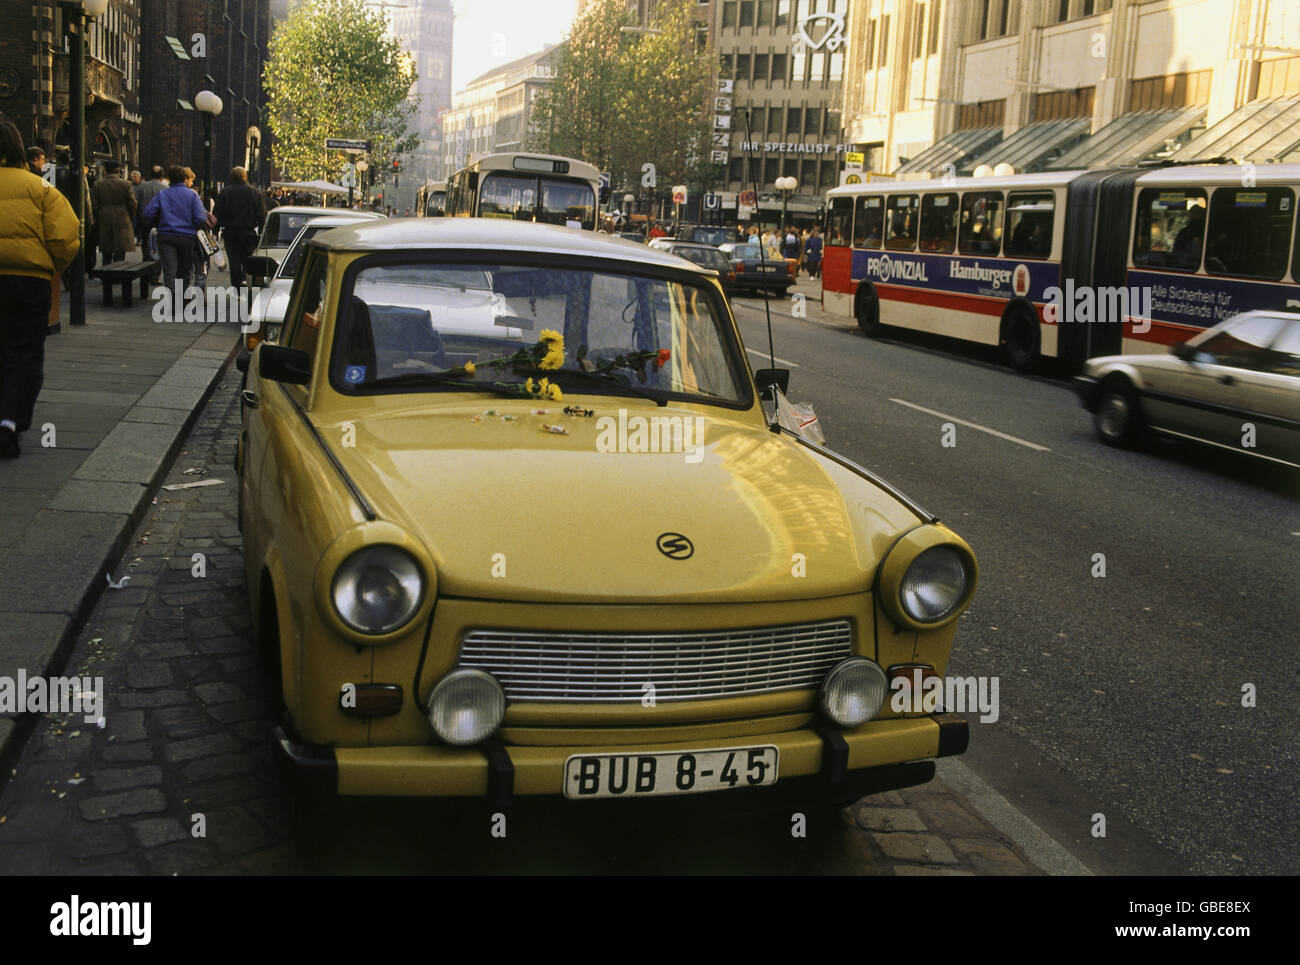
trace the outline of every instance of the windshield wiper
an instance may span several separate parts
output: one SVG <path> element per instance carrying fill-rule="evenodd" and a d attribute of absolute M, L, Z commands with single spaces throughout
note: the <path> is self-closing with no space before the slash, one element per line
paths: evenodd
<path fill-rule="evenodd" d="M 466 381 L 464 373 L 454 372 L 407 372 L 361 384 L 365 387 L 383 387 L 399 385 L 433 386 L 446 385 L 456 389 L 486 392 L 517 398 L 526 398 L 510 386 L 502 383 Z"/>
<path fill-rule="evenodd" d="M 668 400 L 660 394 L 632 385 L 630 381 L 623 381 L 621 377 L 613 373 L 592 372 L 576 369 L 543 370 L 539 368 L 517 368 L 517 371 L 526 372 L 530 374 L 540 374 L 551 379 L 573 377 L 585 380 L 590 383 L 616 387 L 630 394 L 651 400 L 661 407 L 667 407 Z"/>

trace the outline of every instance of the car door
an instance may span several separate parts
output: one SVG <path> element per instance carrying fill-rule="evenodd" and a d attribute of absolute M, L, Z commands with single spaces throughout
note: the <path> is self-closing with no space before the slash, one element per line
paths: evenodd
<path fill-rule="evenodd" d="M 1258 414 L 1257 441 L 1259 454 L 1300 466 L 1300 319 L 1284 319 L 1279 333 L 1257 365 L 1241 375 L 1243 393 L 1250 409 Z"/>

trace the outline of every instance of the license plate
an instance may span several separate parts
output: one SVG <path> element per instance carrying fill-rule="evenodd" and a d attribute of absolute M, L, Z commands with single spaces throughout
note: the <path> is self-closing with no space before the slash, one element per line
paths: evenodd
<path fill-rule="evenodd" d="M 574 755 L 566 760 L 564 796 L 570 799 L 630 798 L 695 793 L 775 784 L 778 776 L 778 747 L 771 745 L 687 752 L 599 755 Z"/>
<path fill-rule="evenodd" d="M 761 266 L 761 270 L 765 272 L 774 272 L 778 271 L 778 266 Z"/>

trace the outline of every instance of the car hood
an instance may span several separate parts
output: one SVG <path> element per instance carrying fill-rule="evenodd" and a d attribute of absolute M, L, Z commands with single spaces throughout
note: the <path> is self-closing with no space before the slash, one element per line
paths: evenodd
<path fill-rule="evenodd" d="M 563 406 L 485 397 L 467 405 L 445 402 L 392 409 L 393 395 L 363 400 L 384 405 L 383 413 L 318 425 L 324 440 L 341 440 L 350 423 L 355 445 L 328 444 L 381 518 L 403 525 L 424 542 L 436 560 L 439 595 L 538 602 L 751 602 L 822 597 L 865 591 L 873 581 L 877 563 L 899 534 L 920 522 L 899 500 L 857 473 L 795 441 L 718 407 L 658 407 L 640 400 L 590 396 L 579 398 L 596 416 L 582 419 L 562 414 Z M 618 439 L 620 423 L 629 449 L 635 446 L 637 418 L 702 418 L 703 445 L 683 436 L 677 452 L 601 452 Z M 546 425 L 567 428 L 568 434 L 551 433 Z"/>

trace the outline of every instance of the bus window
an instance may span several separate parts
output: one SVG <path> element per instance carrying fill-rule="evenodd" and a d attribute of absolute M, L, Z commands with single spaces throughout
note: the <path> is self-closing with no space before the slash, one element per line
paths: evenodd
<path fill-rule="evenodd" d="M 538 220 L 547 223 L 565 225 L 571 222 L 577 222 L 587 229 L 595 229 L 595 198 L 590 186 L 580 183 L 559 183 L 542 180 L 542 208 Z"/>
<path fill-rule="evenodd" d="M 1054 208 L 1054 196 L 1049 193 L 1024 194 L 1010 193 L 1008 200 L 1005 234 L 1004 255 L 1009 256 L 1039 259 L 1047 258 L 1051 254 Z"/>
<path fill-rule="evenodd" d="M 849 197 L 836 197 L 831 199 L 827 211 L 825 244 L 831 246 L 842 246 L 848 244 L 853 203 L 853 199 Z"/>
<path fill-rule="evenodd" d="M 1199 188 L 1180 189 L 1146 188 L 1139 192 L 1133 254 L 1134 264 L 1141 266 L 1166 268 L 1183 271 L 1195 271 L 1200 264 L 1204 233 L 1206 205 L 1206 192 Z"/>
<path fill-rule="evenodd" d="M 520 176 L 492 172 L 483 178 L 479 196 L 479 216 L 490 218 L 510 218 L 516 220 L 533 221 L 536 207 L 538 182 L 536 176 Z"/>
<path fill-rule="evenodd" d="M 958 208 L 956 193 L 926 195 L 922 198 L 919 239 L 919 247 L 922 252 L 951 253 L 954 249 L 956 240 Z"/>
<path fill-rule="evenodd" d="M 1288 188 L 1237 189 L 1224 187 L 1216 190 L 1210 202 L 1205 268 L 1208 273 L 1280 280 L 1285 272 L 1294 210 L 1294 193 Z"/>
<path fill-rule="evenodd" d="M 890 250 L 910 251 L 916 249 L 917 235 L 917 207 L 918 197 L 914 195 L 891 195 L 888 201 L 886 214 L 887 232 L 885 247 Z"/>
<path fill-rule="evenodd" d="M 855 247 L 880 248 L 882 239 L 883 215 L 883 196 L 863 196 L 856 198 L 854 217 L 854 232 L 853 243 Z"/>
<path fill-rule="evenodd" d="M 958 247 L 961 254 L 970 255 L 996 255 L 1000 248 L 1004 206 L 1003 195 L 999 192 L 970 192 L 962 196 L 958 237 Z"/>

